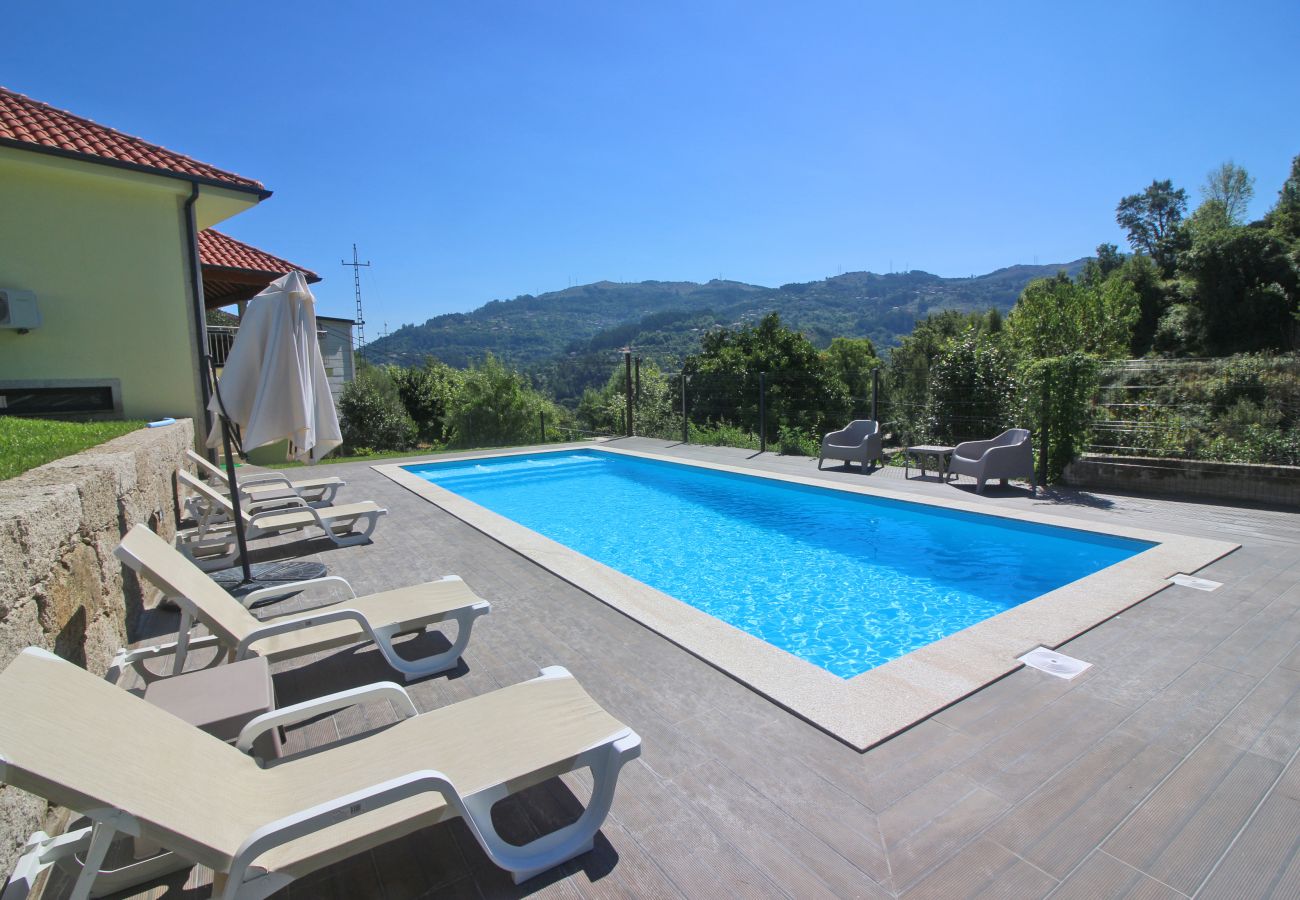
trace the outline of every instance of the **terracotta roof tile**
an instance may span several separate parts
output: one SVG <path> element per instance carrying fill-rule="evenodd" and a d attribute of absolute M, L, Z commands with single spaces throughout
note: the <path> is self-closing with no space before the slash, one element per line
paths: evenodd
<path fill-rule="evenodd" d="M 198 238 L 201 263 L 206 266 L 237 269 L 281 275 L 296 270 L 304 273 L 308 282 L 312 284 L 321 280 L 316 273 L 209 228 L 199 233 Z"/>
<path fill-rule="evenodd" d="M 131 167 L 215 183 L 241 190 L 269 194 L 260 182 L 234 174 L 33 99 L 0 86 L 0 144 L 19 145 L 26 144 Z"/>

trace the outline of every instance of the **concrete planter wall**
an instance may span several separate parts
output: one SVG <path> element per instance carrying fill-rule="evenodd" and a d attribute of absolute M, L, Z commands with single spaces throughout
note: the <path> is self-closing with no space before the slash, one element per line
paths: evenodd
<path fill-rule="evenodd" d="M 167 427 L 137 431 L 78 454 L 46 464 L 0 484 L 0 669 L 29 644 L 43 647 L 103 675 L 115 651 L 127 643 L 141 609 L 156 601 L 156 590 L 146 589 L 113 557 L 113 549 L 130 526 L 143 521 L 170 539 L 176 528 L 175 474 L 194 438 L 192 421 L 187 419 Z M 7 787 L 0 790 L 0 879 L 7 876 L 28 833 L 49 824 L 54 815 L 44 802 Z"/>
<path fill-rule="evenodd" d="M 1084 456 L 1073 461 L 1064 472 L 1064 482 L 1073 487 L 1130 491 L 1135 493 L 1181 495 L 1217 500 L 1242 501 L 1300 507 L 1300 467 L 1134 457 Z"/>

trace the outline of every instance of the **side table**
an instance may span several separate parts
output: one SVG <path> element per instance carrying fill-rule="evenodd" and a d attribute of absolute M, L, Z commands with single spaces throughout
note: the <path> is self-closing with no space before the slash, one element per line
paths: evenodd
<path fill-rule="evenodd" d="M 905 448 L 905 480 L 910 474 L 911 463 L 914 458 L 923 478 L 926 474 L 926 462 L 929 457 L 934 457 L 937 461 L 938 473 L 941 481 L 945 479 L 947 461 L 954 450 L 955 446 L 937 445 L 915 445 Z"/>
<path fill-rule="evenodd" d="M 229 742 L 235 741 L 244 725 L 254 718 L 275 708 L 274 688 L 267 661 L 261 657 L 251 657 L 247 659 L 152 682 L 145 691 L 144 699 L 222 740 Z M 263 759 L 279 757 L 281 749 L 277 728 L 259 737 L 254 747 L 256 755 Z"/>

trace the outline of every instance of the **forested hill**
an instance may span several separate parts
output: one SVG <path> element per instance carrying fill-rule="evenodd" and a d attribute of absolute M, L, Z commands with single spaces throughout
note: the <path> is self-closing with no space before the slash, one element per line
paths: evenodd
<path fill-rule="evenodd" d="M 778 311 L 786 323 L 806 334 L 821 347 L 837 336 L 871 338 L 882 350 L 910 333 L 916 320 L 944 308 L 973 311 L 995 307 L 1007 312 L 1028 282 L 1064 270 L 1075 276 L 1086 261 L 1082 259 L 1066 264 L 1010 267 L 972 278 L 944 278 L 920 271 L 882 275 L 865 272 L 848 273 L 818 281 L 768 288 L 732 281 L 619 283 L 604 281 L 540 295 L 493 301 L 470 313 L 440 315 L 420 325 L 408 325 L 366 347 L 370 361 L 418 364 L 427 354 L 461 368 L 491 352 L 517 367 L 531 368 L 559 357 L 597 353 L 633 344 L 647 357 L 668 364 L 697 349 L 700 333 L 711 327 L 752 323 L 770 311 Z"/>

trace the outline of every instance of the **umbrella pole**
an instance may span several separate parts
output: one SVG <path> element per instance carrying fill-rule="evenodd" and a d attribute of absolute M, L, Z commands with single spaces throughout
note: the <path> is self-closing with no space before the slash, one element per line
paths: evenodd
<path fill-rule="evenodd" d="M 229 422 L 223 414 L 221 420 L 224 455 L 233 513 L 235 531 L 244 584 L 251 582 L 252 578 L 246 543 L 245 525 L 242 516 L 239 490 L 236 479 L 235 466 L 230 439 Z"/>

